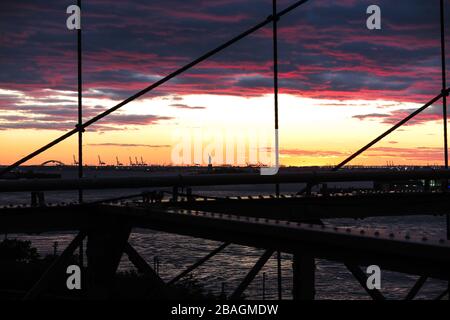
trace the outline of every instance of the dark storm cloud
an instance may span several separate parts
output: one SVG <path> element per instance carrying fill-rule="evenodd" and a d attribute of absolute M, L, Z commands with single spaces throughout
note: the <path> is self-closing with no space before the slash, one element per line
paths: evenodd
<path fill-rule="evenodd" d="M 37 97 L 33 99 L 33 103 L 29 103 L 29 98 L 19 94 L 0 94 L 0 130 L 13 129 L 35 129 L 64 130 L 73 129 L 77 118 L 77 109 L 76 100 L 72 100 L 64 98 L 59 98 L 51 96 L 47 97 Z M 96 124 L 88 130 L 102 131 L 127 129 L 130 126 L 143 126 L 159 124 L 160 121 L 169 120 L 173 118 L 164 116 L 150 115 L 123 114 L 115 113 L 105 118 L 98 124 Z M 83 114 L 85 118 L 90 118 L 105 110 L 105 106 L 95 105 L 90 105 L 85 103 L 83 106 Z"/>
<path fill-rule="evenodd" d="M 74 116 L 69 117 L 65 114 L 61 114 L 49 112 L 49 115 L 43 116 L 32 116 L 27 114 L 21 115 L 0 115 L 0 130 L 13 129 L 35 129 L 58 130 L 67 130 L 75 128 Z M 152 115 L 144 115 L 125 114 L 121 115 L 112 115 L 101 122 L 94 125 L 89 128 L 89 131 L 102 131 L 123 130 L 130 129 L 130 126 L 156 125 L 157 124 L 164 120 L 171 120 L 171 117 L 163 117 Z"/>
<path fill-rule="evenodd" d="M 416 109 L 407 108 L 409 109 L 400 109 L 385 113 L 376 113 L 355 115 L 352 117 L 361 120 L 372 120 L 374 119 L 381 120 L 381 122 L 392 125 L 397 123 L 416 111 Z M 442 108 L 434 105 L 433 105 L 423 111 L 408 122 L 404 125 L 411 125 L 422 124 L 431 121 L 435 121 L 442 120 Z"/>
<path fill-rule="evenodd" d="M 311 0 L 279 21 L 280 91 L 312 97 L 342 99 L 386 99 L 404 101 L 424 102 L 439 92 L 439 25 L 437 1 L 405 0 L 352 1 Z M 92 0 L 83 2 L 83 78 L 86 97 L 106 98 L 121 100 L 144 88 L 158 79 L 265 18 L 271 13 L 271 0 L 196 0 L 188 1 L 174 0 L 158 1 L 136 0 L 129 1 Z M 0 89 L 19 90 L 32 98 L 41 98 L 43 89 L 76 91 L 76 33 L 65 28 L 66 7 L 74 2 L 67 0 L 24 1 L 3 0 L 0 5 Z M 151 94 L 160 96 L 193 93 L 235 94 L 244 96 L 266 94 L 272 91 L 272 53 L 271 28 L 268 26 L 156 90 Z M 370 31 L 365 27 L 367 5 L 378 4 L 382 10 L 382 30 Z M 24 110 L 24 106 L 14 102 L 15 97 L 0 94 L 0 110 Z M 33 110 L 40 111 L 42 115 L 59 114 L 67 108 L 50 106 L 45 110 L 37 105 Z M 295 0 L 280 0 L 277 7 L 284 8 Z M 91 115 L 96 110 L 88 107 L 87 114 Z"/>

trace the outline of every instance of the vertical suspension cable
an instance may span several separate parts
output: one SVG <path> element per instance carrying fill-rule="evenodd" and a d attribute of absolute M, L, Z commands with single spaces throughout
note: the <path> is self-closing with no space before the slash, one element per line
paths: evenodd
<path fill-rule="evenodd" d="M 82 116 L 82 46 L 81 23 L 81 0 L 77 0 L 77 4 L 80 9 L 80 27 L 77 31 L 77 54 L 78 92 L 78 125 L 77 125 L 80 129 L 78 132 L 78 177 L 81 179 L 83 176 L 83 141 L 82 137 L 84 129 L 81 129 L 83 123 Z M 83 270 L 84 264 L 84 254 L 83 241 L 80 242 L 79 249 L 79 265 L 82 271 Z M 83 191 L 81 187 L 78 191 L 78 197 L 79 203 L 83 203 Z"/>
<path fill-rule="evenodd" d="M 441 40 L 441 55 L 442 77 L 442 91 L 446 90 L 446 61 L 445 38 L 445 34 L 444 11 L 444 0 L 440 0 L 440 18 Z M 445 168 L 448 169 L 448 153 L 447 130 L 447 96 L 445 93 L 443 96 L 443 116 L 444 138 L 444 148 Z"/>
<path fill-rule="evenodd" d="M 440 0 L 440 19 L 441 41 L 441 56 L 442 78 L 442 88 L 443 92 L 447 89 L 446 82 L 446 61 L 445 38 L 445 33 L 444 0 Z M 445 168 L 448 169 L 448 154 L 447 131 L 447 93 L 445 93 L 442 98 L 443 104 L 443 116 L 444 138 L 444 148 Z M 446 232 L 447 240 L 450 240 L 450 216 L 448 213 L 446 216 Z M 447 191 L 448 185 L 448 181 L 446 178 L 445 182 L 445 191 Z M 450 289 L 450 281 L 447 283 L 448 289 Z M 450 290 L 449 291 L 449 298 L 450 296 Z"/>
<path fill-rule="evenodd" d="M 78 127 L 81 128 L 83 123 L 82 118 L 82 46 L 81 23 L 81 0 L 77 0 L 77 4 L 80 9 L 80 27 L 77 31 L 77 53 L 78 67 L 77 65 L 78 71 Z M 83 136 L 83 130 L 79 130 L 78 133 L 78 177 L 81 179 L 83 176 L 83 139 L 82 134 Z M 80 203 L 83 202 L 83 190 L 79 188 L 79 193 L 78 197 Z"/>
<path fill-rule="evenodd" d="M 441 41 L 441 55 L 442 77 L 442 91 L 446 90 L 446 61 L 445 38 L 445 34 L 444 11 L 444 0 L 440 0 L 440 19 Z M 447 94 L 443 94 L 442 100 L 443 102 L 443 117 L 444 139 L 444 148 L 445 168 L 448 169 L 448 153 L 447 130 Z M 446 229 L 447 239 L 450 239 L 450 215 L 446 214 Z M 447 189 L 448 179 L 445 182 L 445 189 Z"/>
<path fill-rule="evenodd" d="M 277 4 L 276 0 L 273 0 L 272 3 L 273 28 L 273 64 L 274 86 L 274 102 L 275 122 L 274 127 L 275 125 L 275 147 L 276 151 L 275 160 L 275 165 L 278 171 L 279 165 L 279 153 L 278 155 L 279 142 L 278 127 L 279 129 L 278 120 L 278 52 L 277 29 L 277 23 L 278 19 L 277 12 Z M 280 187 L 278 183 L 276 185 L 276 196 L 279 197 L 280 193 Z"/>

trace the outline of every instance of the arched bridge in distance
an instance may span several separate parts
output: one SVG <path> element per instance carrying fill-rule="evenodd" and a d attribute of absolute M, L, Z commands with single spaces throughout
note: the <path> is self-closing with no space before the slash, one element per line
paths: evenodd
<path fill-rule="evenodd" d="M 40 164 L 41 166 L 52 165 L 60 166 L 64 166 L 66 165 L 62 162 L 58 160 L 48 160 Z"/>

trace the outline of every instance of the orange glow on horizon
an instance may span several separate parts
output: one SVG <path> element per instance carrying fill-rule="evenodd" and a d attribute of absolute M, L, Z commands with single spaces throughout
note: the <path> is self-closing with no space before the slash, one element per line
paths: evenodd
<path fill-rule="evenodd" d="M 233 96 L 205 95 L 184 95 L 181 102 L 186 108 L 176 108 L 170 99 L 157 97 L 144 99 L 134 102 L 122 110 L 121 114 L 157 115 L 168 119 L 147 125 L 117 124 L 117 130 L 95 131 L 95 126 L 84 134 L 84 160 L 87 165 L 98 165 L 98 155 L 104 163 L 115 165 L 117 157 L 121 163 L 128 166 L 130 156 L 134 163 L 136 157 L 149 164 L 162 165 L 172 165 L 171 153 L 175 145 L 174 134 L 176 130 L 191 132 L 196 129 L 208 131 L 232 132 L 239 139 L 245 139 L 249 129 L 263 130 L 271 137 L 273 130 L 273 95 L 248 98 Z M 336 164 L 386 130 L 391 126 L 380 119 L 357 119 L 354 115 L 387 113 L 398 110 L 419 108 L 419 104 L 376 100 L 352 100 L 340 101 L 320 99 L 311 99 L 282 93 L 280 97 L 280 161 L 282 165 L 291 166 L 329 165 Z M 422 123 L 406 126 L 395 132 L 368 151 L 353 161 L 351 165 L 385 165 L 388 161 L 400 165 L 434 165 L 443 163 L 441 123 L 433 119 Z M 62 131 L 52 130 L 22 129 L 0 130 L 0 142 L 3 151 L 0 155 L 0 164 L 5 165 L 10 164 L 61 135 Z M 60 161 L 66 164 L 73 164 L 73 156 L 77 157 L 77 139 L 74 135 L 66 141 L 50 149 L 27 163 L 36 165 L 51 159 Z M 114 105 L 115 101 L 101 101 L 108 106 Z M 201 165 L 207 164 L 204 160 Z"/>

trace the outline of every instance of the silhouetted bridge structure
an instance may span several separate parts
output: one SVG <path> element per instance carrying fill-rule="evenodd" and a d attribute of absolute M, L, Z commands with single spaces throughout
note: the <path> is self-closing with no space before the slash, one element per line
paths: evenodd
<path fill-rule="evenodd" d="M 162 296 L 167 288 L 217 254 L 231 243 L 265 249 L 265 251 L 232 294 L 230 299 L 238 299 L 271 256 L 276 252 L 278 264 L 278 294 L 281 299 L 281 281 L 280 252 L 293 254 L 293 299 L 313 299 L 315 294 L 315 259 L 326 259 L 343 263 L 373 299 L 385 299 L 379 290 L 369 290 L 366 285 L 366 275 L 361 266 L 376 264 L 385 269 L 418 275 L 419 279 L 405 298 L 413 299 L 429 277 L 450 281 L 450 242 L 446 239 L 416 238 L 408 232 L 394 233 L 371 229 L 339 228 L 322 223 L 322 219 L 348 217 L 359 218 L 384 215 L 445 214 L 447 218 L 447 235 L 449 234 L 448 213 L 448 182 L 447 117 L 446 104 L 450 89 L 446 86 L 444 18 L 443 1 L 441 1 L 442 91 L 425 104 L 337 165 L 333 170 L 269 176 L 241 174 L 153 177 L 143 178 L 105 178 L 89 179 L 83 177 L 82 134 L 86 128 L 131 102 L 266 26 L 272 23 L 273 31 L 275 130 L 278 130 L 278 77 L 277 20 L 308 1 L 304 0 L 295 3 L 278 12 L 274 0 L 272 14 L 259 23 L 102 113 L 83 123 L 81 111 L 81 65 L 79 64 L 79 105 L 78 123 L 75 128 L 0 171 L 0 177 L 75 134 L 79 137 L 79 178 L 71 180 L 61 179 L 44 179 L 24 181 L 0 181 L 0 192 L 32 192 L 32 205 L 13 205 L 0 207 L 0 233 L 40 233 L 50 231 L 78 231 L 76 237 L 24 297 L 28 299 L 36 298 L 45 293 L 56 272 L 64 266 L 77 248 L 83 253 L 83 239 L 87 238 L 88 297 L 107 298 L 123 253 L 127 254 L 133 264 L 152 279 L 152 283 Z M 400 171 L 388 170 L 366 171 L 338 171 L 349 162 L 441 99 L 443 103 L 444 149 L 445 169 Z M 168 282 L 164 282 L 153 269 L 127 241 L 133 228 L 145 228 L 224 242 L 219 247 Z M 252 185 L 271 184 L 277 186 L 274 195 L 264 196 L 218 198 L 180 192 L 198 186 L 239 185 Z M 330 182 L 369 181 L 420 181 L 425 181 L 423 191 L 389 191 L 357 190 L 336 193 L 328 190 L 323 184 Z M 151 188 L 152 191 L 92 202 L 83 201 L 83 190 L 104 190 L 116 188 Z M 56 190 L 79 190 L 79 202 L 67 204 L 47 204 L 43 192 Z M 295 194 L 288 195 L 280 193 L 279 185 L 288 183 L 303 183 L 307 186 Z M 154 197 L 156 193 L 167 187 L 171 188 L 170 199 Z M 440 189 L 430 188 L 430 180 L 439 182 Z M 318 193 L 313 191 L 316 185 L 323 185 Z M 79 265 L 84 266 L 83 255 L 80 255 Z M 441 299 L 447 294 L 447 290 L 436 298 Z"/>
<path fill-rule="evenodd" d="M 99 270 L 101 282 L 95 286 L 104 286 L 112 281 L 121 256 L 125 252 L 138 269 L 157 279 L 162 288 L 167 285 L 134 249 L 126 242 L 133 227 L 156 230 L 224 242 L 218 249 L 180 275 L 181 278 L 226 247 L 230 243 L 261 248 L 266 250 L 230 298 L 239 298 L 252 280 L 275 251 L 293 254 L 294 298 L 311 300 L 314 296 L 314 259 L 326 259 L 343 263 L 366 289 L 366 275 L 359 266 L 375 264 L 388 270 L 421 275 L 418 283 L 407 297 L 414 298 L 427 277 L 448 280 L 450 267 L 450 242 L 445 239 L 419 238 L 408 232 L 395 233 L 369 228 L 356 229 L 330 226 L 322 223 L 321 219 L 346 217 L 361 218 L 374 216 L 420 214 L 447 214 L 450 194 L 439 190 L 394 192 L 385 192 L 370 190 L 355 190 L 349 193 L 311 193 L 229 197 L 225 198 L 209 197 L 179 192 L 180 188 L 186 189 L 190 186 L 253 184 L 333 182 L 354 180 L 365 181 L 373 179 L 381 180 L 444 179 L 449 177 L 450 170 L 422 170 L 399 172 L 390 170 L 386 171 L 338 172 L 317 172 L 268 176 L 238 174 L 234 175 L 220 175 L 66 180 L 0 181 L 0 192 L 14 192 L 64 190 L 119 188 L 149 188 L 174 187 L 169 197 L 153 201 L 148 199 L 153 193 L 149 192 L 88 203 L 45 204 L 6 206 L 0 208 L 0 233 L 39 233 L 51 231 L 81 231 L 62 256 L 59 265 L 72 254 L 84 237 L 88 237 L 87 247 L 88 265 L 94 270 Z M 39 285 L 28 293 L 27 298 L 36 297 L 45 288 L 44 284 L 52 279 L 49 274 Z M 366 290 L 373 299 L 384 299 L 378 290 Z M 109 270 L 109 280 L 105 280 L 104 270 Z"/>

